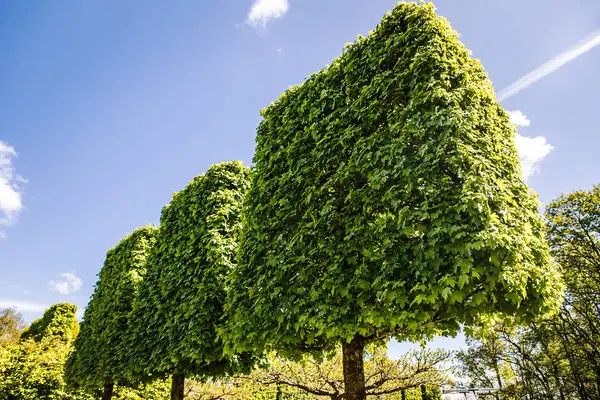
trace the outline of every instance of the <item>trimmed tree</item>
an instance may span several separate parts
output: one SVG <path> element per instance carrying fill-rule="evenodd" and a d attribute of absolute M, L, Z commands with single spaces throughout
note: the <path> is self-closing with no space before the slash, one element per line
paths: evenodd
<path fill-rule="evenodd" d="M 240 257 L 228 295 L 225 336 L 228 351 L 257 351 L 272 348 L 290 352 L 321 350 L 342 342 L 346 399 L 365 399 L 363 351 L 366 344 L 391 337 L 420 339 L 436 334 L 453 335 L 461 325 L 487 322 L 498 312 L 525 321 L 558 308 L 561 295 L 560 280 L 548 252 L 536 198 L 523 181 L 514 139 L 515 128 L 498 102 L 483 67 L 469 53 L 447 21 L 436 15 L 432 4 L 401 3 L 385 16 L 375 31 L 351 45 L 331 65 L 285 93 L 262 112 L 263 120 L 258 127 L 254 177 L 244 208 L 244 227 L 240 242 Z"/>
<path fill-rule="evenodd" d="M 75 351 L 71 354 L 66 370 L 67 381 L 72 386 L 94 391 L 103 389 L 102 399 L 111 399 L 115 383 L 120 383 L 126 380 L 129 362 L 125 356 L 129 342 L 128 322 L 133 305 L 133 300 L 147 267 L 147 255 L 155 242 L 158 229 L 152 225 L 137 229 L 126 237 L 116 246 L 108 251 L 93 294 L 85 311 L 80 333 L 75 342 Z"/>
<path fill-rule="evenodd" d="M 79 325 L 76 318 L 77 307 L 75 305 L 66 303 L 60 303 L 51 306 L 45 311 L 43 316 L 35 321 L 27 328 L 23 331 L 20 337 L 21 341 L 32 339 L 37 342 L 56 340 L 66 343 L 71 343 L 79 333 Z"/>
<path fill-rule="evenodd" d="M 216 334 L 217 328 L 221 325 L 227 278 L 234 265 L 237 248 L 237 237 L 241 224 L 239 215 L 243 198 L 250 184 L 250 170 L 238 162 L 227 162 L 211 166 L 205 175 L 198 176 L 184 189 L 174 195 L 169 205 L 163 208 L 157 243 L 150 255 L 150 265 L 139 295 L 136 300 L 132 321 L 132 332 L 130 345 L 131 373 L 138 379 L 168 375 L 172 376 L 172 399 L 183 399 L 185 375 L 215 376 L 235 370 L 242 360 L 238 357 L 224 358 L 221 343 Z"/>

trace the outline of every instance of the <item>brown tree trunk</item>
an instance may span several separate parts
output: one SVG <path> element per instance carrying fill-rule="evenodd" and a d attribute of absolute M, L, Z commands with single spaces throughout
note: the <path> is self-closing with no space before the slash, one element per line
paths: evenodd
<path fill-rule="evenodd" d="M 364 341 L 358 334 L 350 343 L 342 342 L 343 366 L 343 370 L 345 390 L 345 400 L 366 400 L 364 369 L 363 359 L 364 353 Z"/>
<path fill-rule="evenodd" d="M 106 382 L 104 385 L 103 393 L 102 396 L 102 400 L 111 400 L 113 394 L 114 386 L 113 382 Z"/>
<path fill-rule="evenodd" d="M 171 395 L 171 400 L 183 400 L 184 398 L 184 389 L 185 375 L 181 374 L 173 374 L 172 378 Z"/>

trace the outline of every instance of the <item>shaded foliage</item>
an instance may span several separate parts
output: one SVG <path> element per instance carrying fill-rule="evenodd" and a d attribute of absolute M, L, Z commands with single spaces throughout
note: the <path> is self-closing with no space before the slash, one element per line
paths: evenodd
<path fill-rule="evenodd" d="M 126 357 L 129 340 L 128 323 L 134 298 L 147 267 L 147 256 L 155 242 L 158 229 L 150 226 L 137 229 L 126 237 L 116 246 L 107 252 L 106 258 L 93 294 L 85 311 L 81 331 L 74 344 L 75 349 L 67 365 L 66 376 L 69 383 L 76 387 L 79 386 L 94 390 L 101 388 L 107 383 L 126 381 L 129 362 Z"/>
<path fill-rule="evenodd" d="M 225 358 L 216 331 L 221 324 L 227 277 L 234 266 L 237 247 L 237 236 L 241 225 L 240 214 L 241 203 L 250 182 L 250 170 L 238 162 L 227 162 L 211 166 L 206 174 L 198 176 L 181 191 L 174 195 L 169 205 L 163 208 L 157 242 L 150 254 L 148 270 L 136 301 L 131 323 L 132 333 L 128 347 L 127 357 L 132 361 L 132 373 L 138 378 L 171 374 L 194 375 L 213 375 L 236 369 L 239 357 Z"/>

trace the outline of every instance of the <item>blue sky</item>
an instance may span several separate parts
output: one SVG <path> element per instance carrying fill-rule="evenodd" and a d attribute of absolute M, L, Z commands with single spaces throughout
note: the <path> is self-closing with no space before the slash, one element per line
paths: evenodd
<path fill-rule="evenodd" d="M 29 320 L 38 316 L 48 304 L 67 301 L 85 307 L 107 250 L 135 228 L 148 223 L 158 223 L 161 207 L 168 203 L 172 193 L 216 162 L 239 159 L 250 165 L 260 110 L 290 87 L 337 58 L 345 44 L 374 28 L 385 12 L 394 6 L 395 0 L 271 0 L 165 1 L 125 2 L 115 0 L 90 2 L 61 1 L 57 2 L 5 0 L 0 5 L 0 307 L 16 304 Z M 437 2 L 439 13 L 449 19 L 475 57 L 482 60 L 498 92 L 552 59 L 556 63 L 532 76 L 540 79 L 502 102 L 522 126 L 517 143 L 528 168 L 528 182 L 546 203 L 560 193 L 587 188 L 600 181 L 597 152 L 600 145 L 597 118 L 600 101 L 600 49 L 589 35 L 600 28 L 600 3 L 596 0 L 522 0 L 448 0 Z M 589 46 L 578 52 L 586 38 Z"/>

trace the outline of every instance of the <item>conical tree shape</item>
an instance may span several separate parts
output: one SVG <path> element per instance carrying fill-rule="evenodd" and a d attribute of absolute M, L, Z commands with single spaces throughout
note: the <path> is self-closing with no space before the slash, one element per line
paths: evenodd
<path fill-rule="evenodd" d="M 185 376 L 198 375 L 214 376 L 235 370 L 241 360 L 236 357 L 224 358 L 220 340 L 217 336 L 217 329 L 221 326 L 227 279 L 234 265 L 237 248 L 237 237 L 241 226 L 240 213 L 242 201 L 250 183 L 250 170 L 238 162 L 228 162 L 211 166 L 205 175 L 198 176 L 181 191 L 174 195 L 169 205 L 163 209 L 157 243 L 150 256 L 150 266 L 137 299 L 131 324 L 133 333 L 130 345 L 130 359 L 132 363 L 132 374 L 139 377 L 173 375 L 172 399 L 179 399 L 182 395 Z"/>
<path fill-rule="evenodd" d="M 67 381 L 71 386 L 103 391 L 103 399 L 111 399 L 114 383 L 126 381 L 129 369 L 129 362 L 126 356 L 129 341 L 128 322 L 133 306 L 133 301 L 147 267 L 147 257 L 156 240 L 158 229 L 152 226 L 147 226 L 136 230 L 108 252 L 92 297 L 85 311 L 80 333 L 75 342 L 75 350 L 67 361 L 66 374 Z"/>
<path fill-rule="evenodd" d="M 348 399 L 365 398 L 361 359 L 365 343 L 391 336 L 422 338 L 432 334 L 455 334 L 461 323 L 470 324 L 498 312 L 524 320 L 554 310 L 560 302 L 561 284 L 548 254 L 536 198 L 523 181 L 514 141 L 515 129 L 497 101 L 484 69 L 470 54 L 446 20 L 437 16 L 431 4 L 400 3 L 385 17 L 375 31 L 351 45 L 330 66 L 285 92 L 279 99 L 261 112 L 264 119 L 258 128 L 254 178 L 244 207 L 244 226 L 240 247 L 240 260 L 228 298 L 226 336 L 230 347 L 237 350 L 259 350 L 269 347 L 287 350 L 307 351 L 342 342 L 346 358 Z"/>

